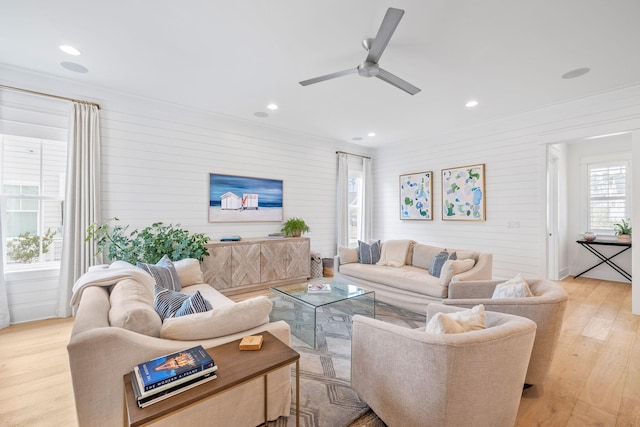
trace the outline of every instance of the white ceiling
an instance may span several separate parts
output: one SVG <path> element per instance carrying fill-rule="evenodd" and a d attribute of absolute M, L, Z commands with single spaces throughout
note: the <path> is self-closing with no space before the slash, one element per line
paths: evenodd
<path fill-rule="evenodd" d="M 201 0 L 117 0 L 105 1 L 69 0 L 3 0 L 0 9 L 0 63 L 109 89 L 203 109 L 207 111 L 348 143 L 356 136 L 363 136 L 362 144 L 373 146 L 418 138 L 634 84 L 640 83 L 640 0 L 439 0 L 391 1 L 365 0 L 253 0 L 231 1 Z M 302 88 L 299 81 L 357 66 L 366 56 L 361 40 L 375 35 L 388 7 L 402 8 L 406 12 L 381 59 L 381 67 L 423 89 L 413 97 L 380 80 L 351 75 Z M 579 67 L 590 67 L 591 72 L 577 79 L 565 80 L 560 75 Z M 90 70 L 84 75 L 60 67 L 62 61 L 77 62 Z M 82 56 L 72 57 L 58 50 L 60 44 L 71 44 L 82 51 Z M 466 109 L 463 104 L 472 97 L 481 103 L 474 109 Z M 271 101 L 281 106 L 275 113 L 265 108 Z M 269 112 L 269 118 L 255 117 L 257 111 Z M 378 133 L 374 138 L 366 137 L 369 130 Z"/>

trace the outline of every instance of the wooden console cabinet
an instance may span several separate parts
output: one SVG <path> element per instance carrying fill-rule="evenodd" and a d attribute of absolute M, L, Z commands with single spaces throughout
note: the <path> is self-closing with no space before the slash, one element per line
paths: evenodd
<path fill-rule="evenodd" d="M 205 282 L 227 295 L 248 291 L 267 288 L 275 285 L 307 280 L 310 275 L 310 238 L 295 238 L 274 239 L 262 238 L 243 239 L 235 242 L 214 242 L 206 244 L 209 254 L 204 258 L 202 266 Z"/>

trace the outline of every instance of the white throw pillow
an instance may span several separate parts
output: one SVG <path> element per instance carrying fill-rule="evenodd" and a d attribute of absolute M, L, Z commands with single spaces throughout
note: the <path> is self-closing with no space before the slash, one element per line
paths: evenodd
<path fill-rule="evenodd" d="M 442 286 L 448 286 L 452 279 L 454 275 L 460 274 L 469 270 L 473 268 L 476 262 L 472 259 L 454 260 L 449 259 L 443 264 L 440 275 L 440 281 Z"/>
<path fill-rule="evenodd" d="M 514 278 L 499 284 L 495 288 L 491 299 L 516 298 L 530 297 L 534 295 L 528 285 L 528 283 L 521 273 Z"/>
<path fill-rule="evenodd" d="M 407 258 L 407 253 L 413 241 L 409 240 L 390 240 L 383 243 L 382 247 L 380 259 L 376 264 L 397 267 L 404 266 Z"/>
<path fill-rule="evenodd" d="M 359 253 L 358 249 L 354 248 L 344 247 L 339 247 L 338 253 L 340 260 L 340 264 L 358 263 L 359 259 Z"/>
<path fill-rule="evenodd" d="M 213 310 L 164 320 L 160 334 L 161 338 L 186 341 L 206 339 L 229 335 L 244 331 L 268 323 L 272 305 L 271 300 L 265 296 L 258 296 L 231 305 L 219 306 L 214 306 Z"/>
<path fill-rule="evenodd" d="M 182 287 L 183 287 L 195 284 L 200 284 L 204 282 L 203 274 L 200 266 L 200 262 L 196 259 L 192 258 L 188 258 L 177 261 L 174 261 L 173 263 L 181 283 Z"/>
<path fill-rule="evenodd" d="M 480 304 L 470 309 L 462 310 L 457 312 L 447 313 L 438 313 L 427 323 L 425 331 L 429 333 L 442 334 L 459 333 L 477 330 L 486 329 L 486 317 L 484 305 Z"/>

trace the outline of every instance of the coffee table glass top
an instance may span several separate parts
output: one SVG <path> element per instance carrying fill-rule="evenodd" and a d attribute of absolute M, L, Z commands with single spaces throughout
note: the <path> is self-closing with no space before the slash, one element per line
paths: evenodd
<path fill-rule="evenodd" d="M 346 284 L 324 279 L 325 280 L 312 280 L 308 282 L 284 285 L 273 287 L 270 289 L 279 294 L 284 295 L 306 304 L 317 307 L 357 297 L 374 293 L 373 291 L 361 288 L 354 285 Z M 308 283 L 316 283 L 314 284 L 326 283 L 331 286 L 331 291 L 319 292 L 308 292 Z"/>
<path fill-rule="evenodd" d="M 359 314 L 375 318 L 375 292 L 350 284 L 338 282 L 329 278 L 320 278 L 305 282 L 278 286 L 270 288 L 272 292 L 281 297 L 274 299 L 274 308 L 270 316 L 270 321 L 284 320 L 290 325 L 292 334 L 313 347 L 318 346 L 318 330 L 322 328 L 319 324 L 319 317 L 326 316 L 326 312 L 337 310 L 345 314 L 349 318 L 355 314 Z M 331 290 L 324 292 L 308 292 L 308 284 L 325 284 L 331 285 Z"/>

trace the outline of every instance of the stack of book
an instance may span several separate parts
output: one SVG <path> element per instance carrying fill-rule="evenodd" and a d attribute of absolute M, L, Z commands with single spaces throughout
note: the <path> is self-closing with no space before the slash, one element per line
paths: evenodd
<path fill-rule="evenodd" d="M 217 367 L 212 358 L 201 345 L 191 348 L 156 358 L 138 365 L 130 373 L 132 386 L 138 406 L 142 408 L 216 378 Z"/>
<path fill-rule="evenodd" d="M 330 293 L 332 290 L 331 285 L 327 283 L 315 283 L 313 284 L 308 284 L 308 293 Z"/>

